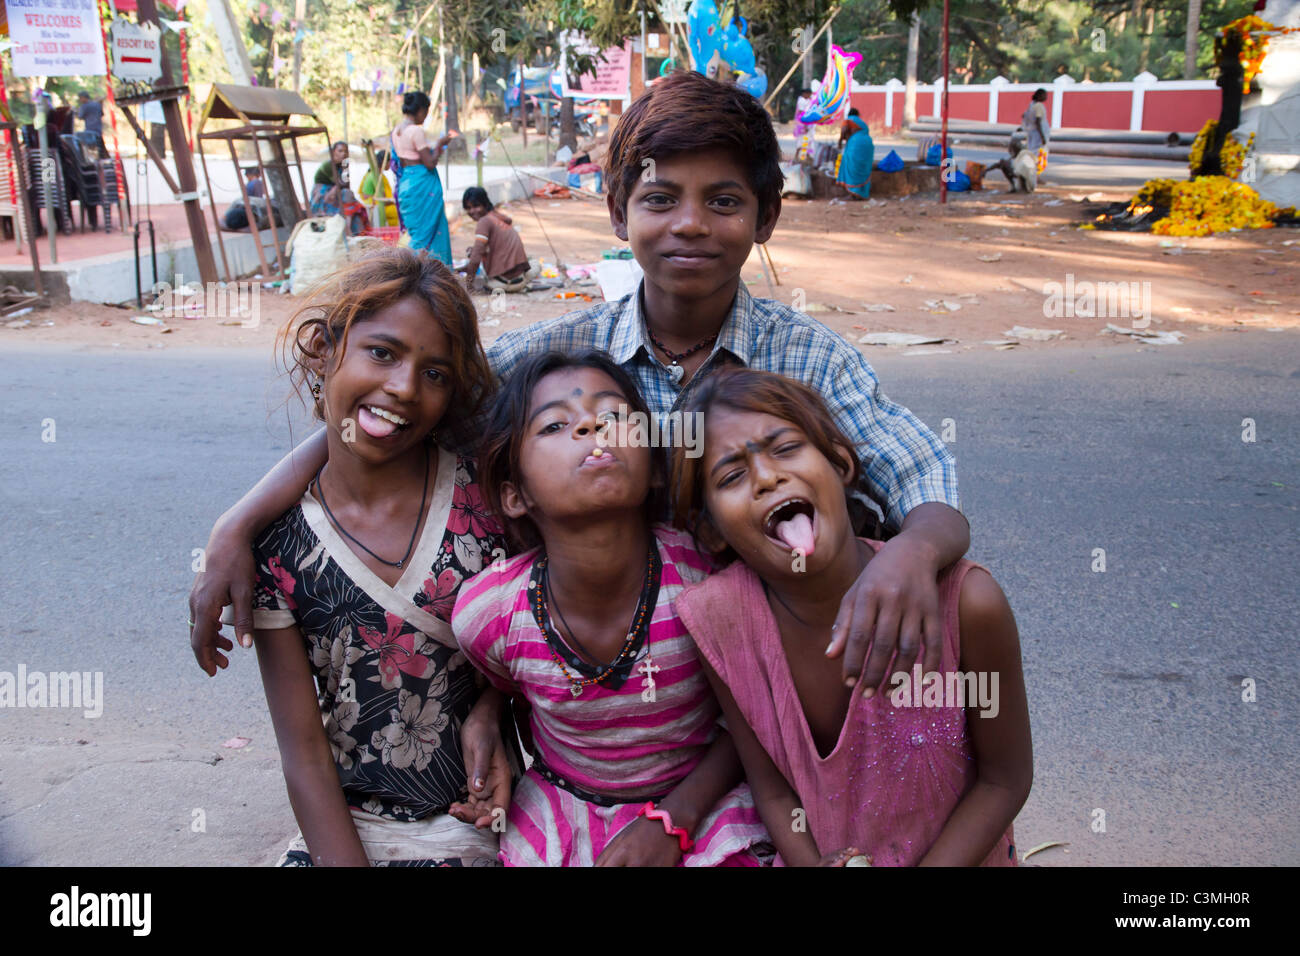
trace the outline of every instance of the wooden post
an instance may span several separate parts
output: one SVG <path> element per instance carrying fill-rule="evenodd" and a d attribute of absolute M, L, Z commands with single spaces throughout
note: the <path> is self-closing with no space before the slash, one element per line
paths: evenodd
<path fill-rule="evenodd" d="M 192 154 L 186 137 L 178 99 L 170 98 L 161 100 L 176 167 L 178 180 L 185 198 L 184 207 L 201 281 L 205 283 L 218 281 L 217 269 L 199 198 Z M 154 24 L 161 34 L 162 28 L 158 17 L 156 0 L 139 0 L 138 17 L 140 21 Z M 161 71 L 161 84 L 169 88 L 173 85 L 173 76 L 165 48 L 160 43 Z"/>

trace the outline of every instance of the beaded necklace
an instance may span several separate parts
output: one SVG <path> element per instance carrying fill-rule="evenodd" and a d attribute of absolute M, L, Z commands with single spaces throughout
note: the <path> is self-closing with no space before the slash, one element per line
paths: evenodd
<path fill-rule="evenodd" d="M 646 575 L 630 629 L 619 653 L 610 663 L 593 676 L 584 678 L 573 673 L 553 643 L 548 638 L 548 647 L 552 657 L 570 684 L 570 693 L 575 698 L 579 697 L 587 686 L 601 683 L 635 654 L 644 637 L 648 642 L 649 619 L 652 609 L 652 595 L 657 596 L 661 568 L 656 547 L 652 544 L 647 561 Z M 548 556 L 538 562 L 530 585 L 535 621 L 545 636 L 555 636 L 557 642 L 563 643 L 563 637 L 550 618 L 547 595 L 549 591 Z M 576 638 L 572 637 L 574 645 L 581 647 Z M 653 681 L 652 672 L 647 672 L 649 681 Z M 647 654 L 647 665 L 652 664 Z"/>

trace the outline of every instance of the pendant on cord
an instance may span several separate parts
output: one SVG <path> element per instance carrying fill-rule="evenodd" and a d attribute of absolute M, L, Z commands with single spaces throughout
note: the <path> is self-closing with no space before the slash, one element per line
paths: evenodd
<path fill-rule="evenodd" d="M 685 372 L 684 368 L 675 361 L 668 368 L 673 384 L 680 384 Z"/>

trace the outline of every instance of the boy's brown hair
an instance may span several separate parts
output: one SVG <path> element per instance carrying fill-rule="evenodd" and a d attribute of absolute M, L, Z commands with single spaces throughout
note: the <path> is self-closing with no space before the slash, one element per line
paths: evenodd
<path fill-rule="evenodd" d="M 341 362 L 352 327 L 382 309 L 413 295 L 424 302 L 450 341 L 453 397 L 437 430 L 442 445 L 467 452 L 475 447 L 474 424 L 483 405 L 495 393 L 495 379 L 479 339 L 477 315 L 473 303 L 455 273 L 438 260 L 405 248 L 387 247 L 369 254 L 336 273 L 313 291 L 307 303 L 293 315 L 278 337 L 293 388 L 301 396 L 311 374 L 310 361 L 325 359 L 332 350 L 335 364 Z M 318 402 L 312 402 L 316 417 L 320 417 Z"/>
<path fill-rule="evenodd" d="M 713 149 L 727 150 L 746 171 L 750 186 L 758 198 L 760 221 L 769 209 L 779 209 L 783 177 L 780 167 L 780 150 L 769 114 L 752 95 L 738 87 L 715 81 L 693 71 L 682 71 L 658 80 L 628 108 L 616 125 L 605 161 L 605 172 L 616 207 L 623 212 L 637 180 L 645 172 L 644 161 Z"/>
<path fill-rule="evenodd" d="M 839 472 L 845 473 L 842 451 L 847 451 L 851 462 L 847 478 L 850 486 L 858 480 L 860 466 L 854 446 L 836 423 L 820 394 L 802 382 L 774 373 L 737 366 L 717 370 L 702 381 L 683 409 L 685 414 L 700 413 L 705 424 L 712 410 L 724 408 L 739 412 L 771 415 L 796 425 Z M 701 537 L 701 530 L 706 530 L 706 538 L 718 538 L 705 505 L 705 454 L 688 458 L 684 444 L 673 449 L 670 484 L 675 525 L 690 532 L 700 545 L 708 545 Z M 736 557 L 729 547 L 714 557 L 721 564 L 728 563 Z"/>

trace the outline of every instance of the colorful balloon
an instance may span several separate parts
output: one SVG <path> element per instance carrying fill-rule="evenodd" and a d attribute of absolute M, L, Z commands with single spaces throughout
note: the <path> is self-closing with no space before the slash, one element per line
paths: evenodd
<path fill-rule="evenodd" d="M 862 61 L 862 54 L 846 51 L 834 44 L 831 51 L 831 59 L 824 77 L 816 91 L 816 98 L 807 109 L 796 117 L 797 121 L 805 125 L 827 124 L 837 122 L 848 110 L 853 69 Z"/>

